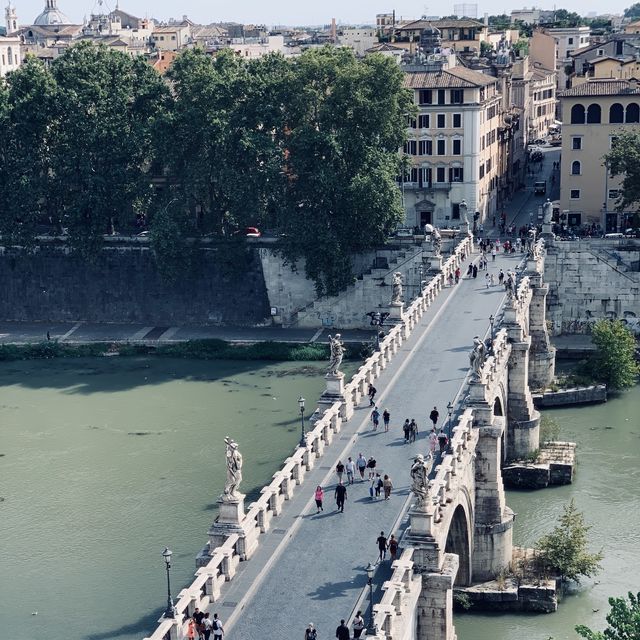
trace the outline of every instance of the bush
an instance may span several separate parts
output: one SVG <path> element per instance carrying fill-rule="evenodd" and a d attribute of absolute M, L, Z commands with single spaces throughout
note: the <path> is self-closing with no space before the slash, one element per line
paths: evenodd
<path fill-rule="evenodd" d="M 547 415 L 542 414 L 540 423 L 539 438 L 539 443 L 542 444 L 546 442 L 557 440 L 560 432 L 560 426 L 557 421 Z"/>

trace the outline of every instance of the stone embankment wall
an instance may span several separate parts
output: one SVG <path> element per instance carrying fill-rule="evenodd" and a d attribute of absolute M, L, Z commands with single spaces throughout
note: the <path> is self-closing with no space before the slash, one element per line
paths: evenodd
<path fill-rule="evenodd" d="M 107 247 L 92 265 L 67 252 L 66 247 L 40 247 L 32 254 L 0 247 L 0 280 L 3 286 L 0 301 L 0 319 L 16 321 L 81 321 L 132 323 L 147 323 L 151 325 L 220 324 L 255 325 L 270 320 L 269 303 L 261 264 L 255 251 L 249 252 L 245 265 L 231 265 L 222 260 L 214 248 L 201 251 L 198 268 L 171 284 L 162 279 L 150 248 L 141 246 Z"/>
<path fill-rule="evenodd" d="M 602 384 L 584 387 L 565 389 L 557 391 L 546 391 L 540 394 L 533 394 L 534 405 L 539 408 L 543 408 L 584 404 L 607 402 L 607 386 Z"/>
<path fill-rule="evenodd" d="M 550 288 L 547 302 L 552 334 L 557 335 L 564 333 L 588 333 L 592 324 L 601 318 L 622 319 L 636 334 L 640 334 L 640 239 L 587 239 L 578 241 L 563 242 L 556 240 L 551 242 L 547 248 L 544 277 Z"/>

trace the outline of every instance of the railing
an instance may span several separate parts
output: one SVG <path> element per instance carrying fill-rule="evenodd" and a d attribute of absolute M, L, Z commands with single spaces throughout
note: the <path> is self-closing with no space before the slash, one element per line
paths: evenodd
<path fill-rule="evenodd" d="M 472 250 L 472 238 L 468 235 L 458 244 L 453 253 L 445 262 L 443 270 L 434 277 L 405 311 L 402 321 L 391 328 L 380 344 L 380 349 L 367 359 L 344 388 L 345 400 L 336 402 L 326 409 L 311 431 L 305 435 L 306 445 L 297 447 L 292 456 L 286 459 L 282 468 L 273 475 L 274 480 L 260 491 L 261 497 L 250 506 L 240 524 L 244 535 L 231 534 L 223 544 L 209 551 L 211 560 L 197 570 L 195 580 L 178 594 L 175 619 L 160 618 L 157 628 L 147 640 L 181 640 L 186 637 L 186 621 L 197 607 L 205 611 L 208 605 L 219 600 L 223 584 L 233 579 L 240 561 L 248 560 L 258 544 L 260 535 L 269 530 L 272 519 L 281 513 L 285 502 L 293 497 L 295 487 L 302 484 L 305 474 L 315 466 L 316 460 L 322 456 L 326 447 L 340 431 L 343 420 L 367 393 L 368 384 L 376 379 L 409 336 L 412 330 L 444 286 L 446 273 L 455 269 L 460 264 L 462 254 L 469 256 Z M 380 628 L 391 628 L 392 622 L 384 620 Z M 391 615 L 385 608 L 379 610 L 380 615 Z"/>

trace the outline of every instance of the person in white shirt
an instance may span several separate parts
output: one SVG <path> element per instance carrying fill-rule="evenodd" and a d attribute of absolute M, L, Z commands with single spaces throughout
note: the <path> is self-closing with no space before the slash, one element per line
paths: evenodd
<path fill-rule="evenodd" d="M 355 639 L 360 638 L 362 633 L 365 628 L 365 623 L 360 611 L 358 611 L 354 619 L 352 624 L 353 630 L 353 638 Z"/>
<path fill-rule="evenodd" d="M 348 484 L 354 484 L 354 475 L 356 470 L 356 466 L 351 457 L 349 457 L 345 467 L 347 475 Z"/>

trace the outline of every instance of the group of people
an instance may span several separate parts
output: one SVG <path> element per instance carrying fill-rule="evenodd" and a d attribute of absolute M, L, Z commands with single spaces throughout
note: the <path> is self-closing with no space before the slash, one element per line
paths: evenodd
<path fill-rule="evenodd" d="M 188 640 L 195 640 L 196 636 L 200 640 L 209 640 L 212 636 L 216 640 L 222 640 L 224 633 L 224 628 L 216 613 L 213 614 L 213 618 L 211 618 L 209 612 L 203 612 L 197 606 L 192 616 L 189 620 L 187 626 L 187 636 Z"/>
<path fill-rule="evenodd" d="M 352 623 L 353 633 L 353 638 L 356 639 L 360 638 L 366 627 L 362 613 L 359 609 L 356 614 Z M 350 632 L 345 620 L 343 618 L 336 630 L 335 634 L 336 640 L 350 640 L 351 638 Z M 305 631 L 304 640 L 319 640 L 314 623 L 310 623 Z"/>

